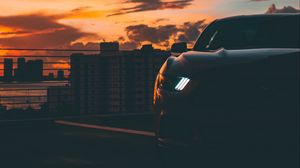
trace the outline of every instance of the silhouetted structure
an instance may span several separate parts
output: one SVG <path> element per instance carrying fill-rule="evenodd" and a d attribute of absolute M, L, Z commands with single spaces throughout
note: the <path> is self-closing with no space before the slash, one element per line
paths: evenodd
<path fill-rule="evenodd" d="M 187 51 L 188 50 L 187 45 L 187 43 L 185 42 L 177 42 L 179 43 L 174 43 L 171 48 L 171 51 L 175 53 L 182 53 Z"/>
<path fill-rule="evenodd" d="M 18 58 L 17 67 L 18 69 L 22 69 L 25 68 L 25 64 L 26 64 L 25 58 Z"/>
<path fill-rule="evenodd" d="M 13 59 L 4 59 L 4 80 L 7 81 L 11 81 L 13 78 Z"/>
<path fill-rule="evenodd" d="M 39 81 L 43 80 L 43 61 L 41 60 L 31 60 L 27 61 L 25 70 L 26 74 L 25 77 L 26 75 L 26 80 L 33 81 Z"/>
<path fill-rule="evenodd" d="M 49 73 L 47 79 L 50 80 L 54 80 L 54 73 Z"/>
<path fill-rule="evenodd" d="M 107 65 L 104 61 L 100 62 L 100 58 L 97 55 L 91 56 L 80 54 L 71 54 L 71 86 L 74 93 L 74 103 L 77 110 L 81 113 L 94 113 L 97 111 L 102 111 L 107 109 L 107 107 L 103 107 L 104 104 L 107 104 L 107 98 L 103 97 L 100 93 L 107 92 L 103 89 L 100 88 L 108 88 L 106 83 L 108 74 L 101 76 L 100 72 L 105 73 L 107 72 L 105 70 Z"/>
<path fill-rule="evenodd" d="M 15 80 L 20 81 L 40 81 L 44 79 L 43 76 L 43 61 L 41 60 L 30 60 L 26 62 L 25 58 L 18 58 L 17 63 L 17 68 L 14 70 L 15 74 L 14 73 Z"/>
<path fill-rule="evenodd" d="M 57 79 L 60 80 L 64 80 L 65 79 L 65 75 L 63 70 L 58 70 L 57 73 Z"/>
<path fill-rule="evenodd" d="M 142 52 L 153 52 L 154 50 L 153 46 L 150 44 L 145 44 L 147 45 L 143 45 L 141 49 Z"/>
<path fill-rule="evenodd" d="M 148 45 L 143 47 L 142 50 L 126 51 L 107 50 L 99 55 L 93 55 L 73 54 L 71 57 L 71 86 L 74 93 L 74 103 L 81 114 L 82 113 L 117 113 L 121 112 L 126 113 L 150 112 L 152 109 L 153 86 L 156 75 L 162 64 L 168 57 L 171 53 L 159 50 L 154 50 L 152 46 Z M 114 43 L 105 43 L 106 48 L 113 48 L 118 45 Z M 104 44 L 100 43 L 101 49 Z M 107 44 L 113 45 L 111 47 Z"/>
<path fill-rule="evenodd" d="M 103 42 L 101 43 L 100 44 L 100 50 L 101 54 L 103 52 L 118 52 L 119 50 L 119 43 L 117 42 Z"/>
<path fill-rule="evenodd" d="M 25 75 L 26 71 L 25 66 L 26 68 L 26 63 L 25 58 L 18 58 L 17 63 L 17 68 L 13 71 L 15 72 L 14 75 L 15 79 L 19 81 L 21 81 L 25 80 Z"/>
<path fill-rule="evenodd" d="M 4 106 L 0 104 L 0 113 L 6 112 L 6 106 Z"/>
<path fill-rule="evenodd" d="M 73 96 L 70 86 L 51 86 L 53 87 L 48 87 L 47 92 L 47 96 L 48 112 L 53 113 L 59 112 L 60 113 L 74 113 Z"/>

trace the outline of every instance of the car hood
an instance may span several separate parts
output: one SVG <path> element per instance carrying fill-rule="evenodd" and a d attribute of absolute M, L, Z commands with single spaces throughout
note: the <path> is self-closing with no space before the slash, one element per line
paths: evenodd
<path fill-rule="evenodd" d="M 251 49 L 235 50 L 231 50 L 221 49 L 214 52 L 202 52 L 192 51 L 181 54 L 179 57 L 170 57 L 167 61 L 167 65 L 166 70 L 167 74 L 171 75 L 182 76 L 187 76 L 185 75 L 191 76 L 195 73 L 202 69 L 212 68 L 216 67 L 229 65 L 234 64 L 246 63 L 265 59 L 270 57 L 283 55 L 294 54 L 300 54 L 300 49 L 280 49 L 268 48 L 266 49 Z"/>

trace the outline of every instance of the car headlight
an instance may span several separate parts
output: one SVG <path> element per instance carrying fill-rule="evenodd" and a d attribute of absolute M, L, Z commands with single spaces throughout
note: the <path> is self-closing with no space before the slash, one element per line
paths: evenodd
<path fill-rule="evenodd" d="M 167 78 L 160 74 L 157 75 L 159 76 L 157 76 L 154 88 L 154 100 L 153 98 L 154 104 L 156 104 L 157 96 L 157 89 L 162 89 L 168 91 L 175 91 L 179 92 L 183 90 L 187 86 L 190 81 L 190 79 L 186 77 L 185 77 Z"/>
<path fill-rule="evenodd" d="M 181 78 L 179 82 L 177 84 L 174 89 L 178 91 L 182 91 L 187 85 L 190 81 L 190 79 L 185 77 L 178 77 Z"/>
<path fill-rule="evenodd" d="M 159 74 L 157 78 L 155 89 L 158 88 L 160 88 L 169 91 L 182 91 L 187 86 L 190 81 L 190 79 L 186 77 L 169 77 L 167 78 Z"/>

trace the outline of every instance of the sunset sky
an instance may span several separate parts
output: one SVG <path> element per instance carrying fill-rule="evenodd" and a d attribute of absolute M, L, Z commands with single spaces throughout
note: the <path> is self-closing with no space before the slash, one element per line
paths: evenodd
<path fill-rule="evenodd" d="M 35 48 L 79 48 L 94 49 L 98 47 L 97 42 L 102 41 L 119 41 L 122 49 L 132 49 L 138 47 L 142 44 L 151 43 L 155 44 L 155 47 L 167 48 L 175 41 L 186 41 L 192 44 L 205 25 L 215 19 L 233 15 L 250 14 L 274 13 L 282 11 L 299 11 L 299 0 L 192 0 L 110 0 L 108 1 L 102 0 L 9 0 L 2 0 L 0 8 L 0 47 Z"/>

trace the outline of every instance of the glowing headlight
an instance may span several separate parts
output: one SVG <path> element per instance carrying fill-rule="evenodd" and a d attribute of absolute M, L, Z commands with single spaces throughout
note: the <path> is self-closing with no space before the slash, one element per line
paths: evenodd
<path fill-rule="evenodd" d="M 181 78 L 177 85 L 175 86 L 175 90 L 180 91 L 182 91 L 187 85 L 190 81 L 190 79 L 185 77 L 179 77 Z"/>
<path fill-rule="evenodd" d="M 163 75 L 159 74 L 158 75 L 156 79 L 154 90 L 154 95 L 156 95 L 156 93 L 157 89 L 161 89 L 163 90 L 172 92 L 173 91 L 182 91 L 187 86 L 190 81 L 190 79 L 185 77 L 164 77 Z"/>

